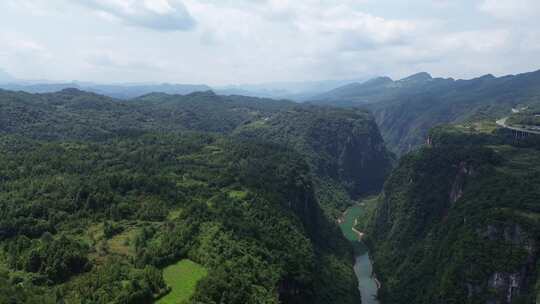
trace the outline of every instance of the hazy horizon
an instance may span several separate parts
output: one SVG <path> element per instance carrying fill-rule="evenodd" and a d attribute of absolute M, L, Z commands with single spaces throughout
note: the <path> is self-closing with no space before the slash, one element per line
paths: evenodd
<path fill-rule="evenodd" d="M 442 78 L 458 80 L 470 80 L 488 75 L 492 75 L 497 78 L 502 77 L 530 73 L 540 71 L 540 69 L 535 69 L 517 72 L 509 74 L 498 74 L 488 73 L 475 75 L 465 78 L 457 78 L 450 75 L 444 76 L 434 75 L 428 71 L 419 71 L 397 78 L 393 78 L 387 75 L 376 75 L 368 77 L 353 79 L 349 78 L 345 79 L 326 79 L 298 81 L 274 81 L 264 82 L 242 83 L 229 83 L 214 85 L 206 83 L 174 82 L 145 81 L 131 82 L 114 81 L 110 82 L 96 81 L 83 81 L 75 79 L 61 79 L 57 80 L 45 79 L 22 79 L 8 73 L 0 68 L 0 77 L 3 71 L 12 79 L 11 84 L 31 85 L 38 84 L 68 84 L 72 83 L 77 84 L 113 86 L 125 86 L 164 85 L 177 85 L 200 86 L 208 86 L 211 88 L 217 88 L 221 89 L 243 87 L 259 87 L 263 89 L 269 86 L 291 85 L 296 84 L 314 84 L 326 82 L 341 82 L 345 84 L 354 83 L 363 83 L 367 81 L 379 78 L 389 77 L 394 81 L 398 81 L 417 74 L 424 73 L 428 73 L 434 78 Z M 0 84 L 9 84 L 11 81 L 4 81 L 0 78 Z"/>
<path fill-rule="evenodd" d="M 388 76 L 396 80 L 424 70 L 436 77 L 468 79 L 487 74 L 500 76 L 538 70 L 540 66 L 531 66 L 531 62 L 540 62 L 540 33 L 530 30 L 540 26 L 540 3 L 532 0 L 478 0 L 474 1 L 422 0 L 406 3 L 402 1 L 348 0 L 339 1 L 319 0 L 294 1 L 286 0 L 229 1 L 202 0 L 8 0 L 0 3 L 0 69 L 18 79 L 64 82 L 77 81 L 105 84 L 150 83 L 206 84 L 212 86 L 268 84 L 268 83 L 366 79 L 376 76 Z"/>

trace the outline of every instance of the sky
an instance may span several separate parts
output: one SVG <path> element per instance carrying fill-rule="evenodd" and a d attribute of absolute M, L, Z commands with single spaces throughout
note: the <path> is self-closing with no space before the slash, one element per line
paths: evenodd
<path fill-rule="evenodd" d="M 356 79 L 383 75 L 397 79 L 424 70 L 438 77 L 471 78 L 487 74 L 503 75 L 540 70 L 540 0 L 231 0 L 0 0 L 0 69 L 20 79 L 46 79 L 54 81 L 133 82 L 162 82 L 218 85 L 294 81 L 311 81 L 331 79 Z"/>

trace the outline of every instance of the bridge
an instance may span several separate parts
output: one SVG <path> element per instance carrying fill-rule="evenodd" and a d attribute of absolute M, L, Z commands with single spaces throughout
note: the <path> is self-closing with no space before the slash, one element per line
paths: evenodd
<path fill-rule="evenodd" d="M 496 121 L 496 124 L 501 127 L 507 129 L 511 130 L 514 136 L 514 139 L 519 140 L 524 138 L 527 137 L 532 134 L 536 135 L 540 135 L 540 128 L 536 127 L 516 126 L 511 126 L 507 124 L 507 121 L 509 117 L 506 117 Z"/>

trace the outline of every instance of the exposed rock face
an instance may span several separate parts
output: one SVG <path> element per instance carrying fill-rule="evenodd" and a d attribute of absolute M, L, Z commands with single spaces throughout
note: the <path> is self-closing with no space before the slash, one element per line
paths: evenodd
<path fill-rule="evenodd" d="M 433 144 L 433 140 L 431 136 L 428 136 L 426 140 L 426 145 L 428 146 L 432 146 Z"/>
<path fill-rule="evenodd" d="M 496 294 L 501 298 L 504 299 L 504 302 L 494 299 L 486 301 L 489 303 L 511 303 L 514 298 L 519 295 L 520 288 L 522 284 L 522 278 L 520 273 L 501 273 L 497 272 L 492 275 L 489 279 L 488 284 L 488 288 L 496 290 Z"/>
<path fill-rule="evenodd" d="M 340 150 L 336 165 L 337 173 L 338 178 L 347 185 L 351 194 L 357 196 L 368 193 L 373 193 L 379 191 L 391 166 L 391 161 L 377 127 L 374 121 L 369 121 L 368 130 L 361 130 L 357 127 L 351 126 L 348 131 L 350 135 L 344 140 L 340 141 L 340 136 L 329 135 L 335 140 L 339 151 Z"/>
<path fill-rule="evenodd" d="M 459 167 L 458 172 L 452 186 L 450 194 L 450 203 L 454 203 L 462 197 L 463 193 L 463 189 L 466 179 L 466 177 L 472 174 L 473 170 L 472 168 L 467 168 L 467 163 L 463 161 L 459 163 Z"/>

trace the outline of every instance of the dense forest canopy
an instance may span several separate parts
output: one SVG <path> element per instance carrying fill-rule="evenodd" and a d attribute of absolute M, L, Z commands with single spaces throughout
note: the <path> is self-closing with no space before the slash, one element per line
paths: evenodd
<path fill-rule="evenodd" d="M 386 151 L 372 117 L 364 111 L 302 106 L 287 102 L 236 96 L 226 97 L 207 92 L 184 95 L 151 94 L 132 100 L 124 101 L 68 88 L 58 93 L 32 94 L 0 90 L 0 213 L 0 302 L 91 303 L 148 303 L 172 292 L 163 275 L 163 268 L 183 260 L 193 261 L 207 273 L 197 284 L 190 301 L 204 303 L 356 303 L 359 297 L 352 266 L 352 250 L 335 224 L 334 217 L 358 196 L 378 190 L 391 166 L 392 156 Z M 381 169 L 357 164 L 377 160 Z M 355 154 L 361 154 L 364 160 L 355 159 Z"/>
<path fill-rule="evenodd" d="M 224 133 L 229 132 L 240 125 L 272 114 L 282 109 L 293 106 L 292 102 L 236 96 L 227 97 L 215 95 L 212 91 L 180 95 L 152 94 L 128 101 L 122 101 L 107 97 L 74 89 L 66 89 L 57 93 L 31 94 L 22 92 L 0 91 L 0 133 L 5 134 L 17 134 L 42 139 L 87 139 L 98 140 L 126 134 L 148 131 L 169 131 L 192 130 Z"/>

